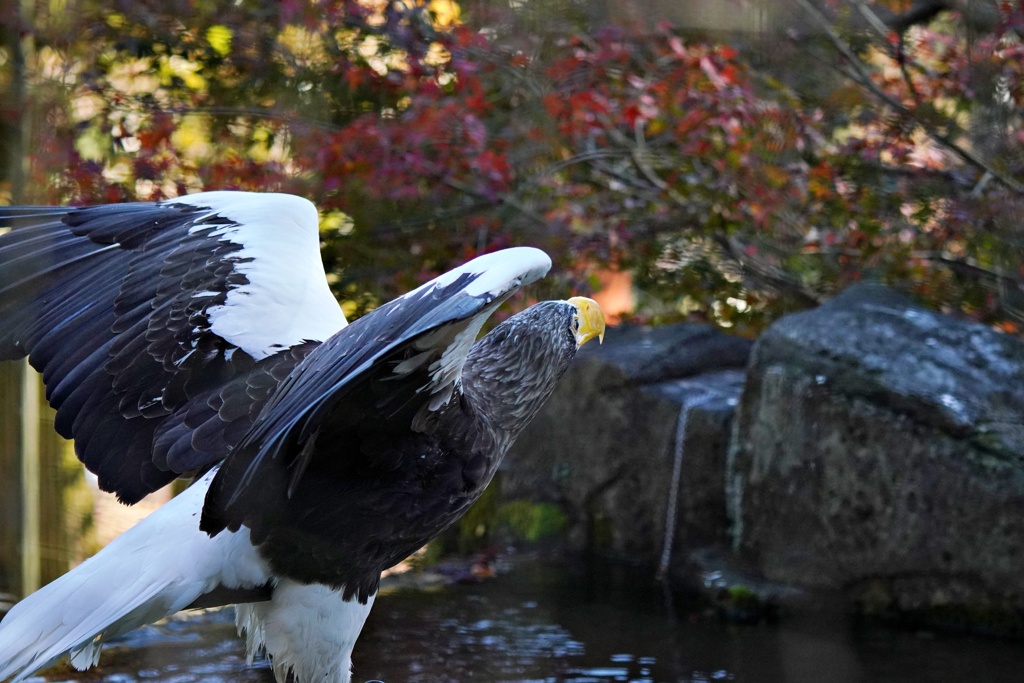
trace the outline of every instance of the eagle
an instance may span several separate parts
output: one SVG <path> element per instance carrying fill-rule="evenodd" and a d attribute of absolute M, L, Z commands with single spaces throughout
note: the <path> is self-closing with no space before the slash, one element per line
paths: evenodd
<path fill-rule="evenodd" d="M 280 683 L 347 683 L 351 676 L 351 652 L 377 592 L 380 575 L 456 521 L 483 492 L 513 441 L 545 402 L 582 344 L 605 333 L 599 305 L 584 297 L 542 302 L 510 317 L 480 338 L 484 322 L 510 295 L 547 274 L 552 262 L 541 250 L 520 246 L 480 256 L 348 323 L 328 286 L 320 256 L 317 209 L 304 198 L 282 194 L 214 191 L 161 201 L 75 207 L 0 207 L 0 311 L 0 360 L 24 357 L 41 373 L 59 434 L 74 441 L 76 454 L 104 488 L 129 505 L 179 477 L 193 478 L 191 486 L 79 566 L 18 603 L 0 623 L 0 679 L 21 680 L 65 655 L 79 670 L 97 664 L 103 641 L 191 606 L 236 604 L 236 619 L 250 658 L 265 652 Z"/>

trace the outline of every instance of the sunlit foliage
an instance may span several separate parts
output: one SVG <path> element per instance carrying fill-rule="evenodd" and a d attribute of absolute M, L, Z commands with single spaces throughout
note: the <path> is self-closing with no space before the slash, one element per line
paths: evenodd
<path fill-rule="evenodd" d="M 297 192 L 323 208 L 324 253 L 335 289 L 353 315 L 470 255 L 511 244 L 532 243 L 553 253 L 559 274 L 538 297 L 592 288 L 606 269 L 631 271 L 638 293 L 637 319 L 658 321 L 696 317 L 751 335 L 780 314 L 822 301 L 850 282 L 869 277 L 894 283 L 934 306 L 1016 330 L 1023 317 L 1020 213 L 1024 175 L 1022 4 L 996 2 L 983 18 L 947 1 L 932 14 L 909 16 L 908 3 L 794 0 L 775 31 L 725 39 L 666 25 L 598 26 L 589 21 L 582 2 L 522 2 L 514 12 L 498 3 L 414 2 L 334 0 L 220 3 L 209 0 L 84 0 L 55 10 L 52 2 L 5 8 L 6 42 L 0 57 L 4 136 L 30 140 L 21 202 L 87 202 L 166 198 L 201 189 L 241 188 Z M 0 194 L 7 201 L 16 184 L 11 172 Z"/>

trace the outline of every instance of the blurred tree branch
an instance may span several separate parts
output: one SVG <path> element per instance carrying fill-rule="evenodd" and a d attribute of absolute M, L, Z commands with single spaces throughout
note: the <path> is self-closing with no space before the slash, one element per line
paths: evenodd
<path fill-rule="evenodd" d="M 958 144 L 948 136 L 923 123 L 915 116 L 915 112 L 886 92 L 872 79 L 862 61 L 849 44 L 841 37 L 823 11 L 809 0 L 793 0 L 810 15 L 844 58 L 848 69 L 839 71 L 848 78 L 864 88 L 883 104 L 911 120 L 932 139 L 987 175 L 1008 189 L 1020 195 L 1024 195 L 1024 184 L 998 170 L 982 157 Z"/>

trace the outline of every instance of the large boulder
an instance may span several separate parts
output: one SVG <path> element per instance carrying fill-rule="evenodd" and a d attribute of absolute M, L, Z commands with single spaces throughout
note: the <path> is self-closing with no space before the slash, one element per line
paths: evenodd
<path fill-rule="evenodd" d="M 590 549 L 649 564 L 659 563 L 667 544 L 673 552 L 691 543 L 728 542 L 724 489 L 725 462 L 731 418 L 742 387 L 743 373 L 751 343 L 702 325 L 682 324 L 657 328 L 611 329 L 603 346 L 592 344 L 584 347 L 558 389 L 504 461 L 500 485 L 503 498 L 557 503 L 567 516 L 570 546 Z M 685 435 L 680 444 L 677 434 L 681 430 Z"/>
<path fill-rule="evenodd" d="M 755 344 L 737 417 L 728 465 L 728 497 L 734 548 L 757 565 L 768 579 L 799 585 L 843 589 L 869 609 L 978 622 L 978 618 L 1020 628 L 1024 599 L 1024 342 L 980 325 L 926 311 L 885 287 L 865 285 L 852 288 L 819 309 L 783 318 L 768 329 Z"/>

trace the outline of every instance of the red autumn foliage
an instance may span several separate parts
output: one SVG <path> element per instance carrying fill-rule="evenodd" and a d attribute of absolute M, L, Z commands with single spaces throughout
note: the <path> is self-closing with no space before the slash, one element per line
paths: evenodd
<path fill-rule="evenodd" d="M 588 288 L 602 269 L 630 270 L 642 295 L 636 317 L 655 321 L 696 315 L 750 334 L 781 313 L 821 301 L 849 283 L 867 277 L 888 280 L 935 306 L 1015 330 L 1024 309 L 1019 262 L 1024 90 L 1024 10 L 1019 2 L 1001 4 L 996 22 L 967 39 L 952 26 L 968 20 L 948 11 L 937 22 L 902 26 L 901 3 L 868 3 L 879 22 L 858 23 L 831 2 L 808 6 L 808 26 L 731 44 L 696 38 L 675 27 L 567 27 L 554 19 L 544 34 L 523 30 L 514 14 L 481 15 L 462 24 L 431 15 L 423 4 L 342 0 L 221 7 L 215 2 L 120 2 L 77 5 L 72 38 L 51 18 L 13 16 L 34 39 L 35 69 L 24 106 L 0 106 L 0 121 L 32 120 L 30 164 L 22 183 L 28 201 L 83 202 L 159 199 L 205 188 L 274 189 L 306 194 L 331 217 L 345 211 L 354 224 L 326 221 L 323 250 L 339 295 L 364 307 L 478 252 L 512 244 L 533 243 L 553 253 L 560 275 L 541 296 Z"/>

